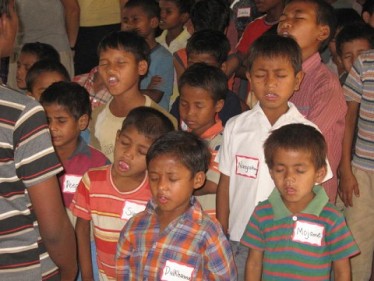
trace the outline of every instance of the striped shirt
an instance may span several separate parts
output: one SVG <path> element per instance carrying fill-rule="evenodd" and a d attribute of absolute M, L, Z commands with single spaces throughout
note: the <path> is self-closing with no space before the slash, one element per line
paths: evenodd
<path fill-rule="evenodd" d="M 330 274 L 332 262 L 353 256 L 358 253 L 358 249 L 349 230 L 346 225 L 344 217 L 329 201 L 324 189 L 320 186 L 314 186 L 315 197 L 301 213 L 292 214 L 283 203 L 279 192 L 275 187 L 269 199 L 259 204 L 251 217 L 241 241 L 243 245 L 257 250 L 264 251 L 262 278 L 264 280 L 330 280 Z"/>
<path fill-rule="evenodd" d="M 37 223 L 27 191 L 28 188 L 42 182 L 61 171 L 62 169 L 53 148 L 45 115 L 42 107 L 34 100 L 4 87 L 0 85 L 0 125 L 1 129 L 0 140 L 0 251 L 0 280 L 28 280 L 59 280 L 59 274 L 56 266 L 50 258 L 41 240 Z"/>
<path fill-rule="evenodd" d="M 343 86 L 345 96 L 347 101 L 352 101 L 360 103 L 360 107 L 358 117 L 358 131 L 352 165 L 362 170 L 370 172 L 374 172 L 374 67 L 374 51 L 371 50 L 361 54 L 355 62 Z"/>
<path fill-rule="evenodd" d="M 200 205 L 194 197 L 191 197 L 191 206 L 186 212 L 172 222 L 160 233 L 160 228 L 156 211 L 156 206 L 151 200 L 148 204 L 146 210 L 130 219 L 122 231 L 118 245 L 116 261 L 117 280 L 137 281 L 142 280 L 226 280 L 237 280 L 237 273 L 229 243 L 226 239 L 218 222 L 212 219 L 202 210 Z"/>
<path fill-rule="evenodd" d="M 74 215 L 83 219 L 92 221 L 94 236 L 97 249 L 97 260 L 100 273 L 102 280 L 115 280 L 115 260 L 116 248 L 120 232 L 129 218 L 136 213 L 144 210 L 147 202 L 151 197 L 147 174 L 141 184 L 133 190 L 128 192 L 120 192 L 113 182 L 111 175 L 111 165 L 89 170 L 83 177 L 74 196 L 70 209 Z"/>

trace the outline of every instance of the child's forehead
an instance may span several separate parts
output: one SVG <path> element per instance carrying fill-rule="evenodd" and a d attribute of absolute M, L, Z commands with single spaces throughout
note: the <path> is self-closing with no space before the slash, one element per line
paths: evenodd
<path fill-rule="evenodd" d="M 43 104 L 43 107 L 47 109 L 45 110 L 50 113 L 62 113 L 68 115 L 69 117 L 73 117 L 73 116 L 67 105 L 63 104 L 60 103 L 56 101 L 51 101 L 53 102 L 50 102 Z"/>
<path fill-rule="evenodd" d="M 206 63 L 206 64 L 218 67 L 220 67 L 219 63 L 215 56 L 212 54 L 208 52 L 192 52 L 188 54 L 188 64 L 199 63 Z"/>
<path fill-rule="evenodd" d="M 285 14 L 290 13 L 312 13 L 315 15 L 317 15 L 317 4 L 309 1 L 299 0 L 294 0 L 290 2 L 285 6 L 284 11 Z"/>
<path fill-rule="evenodd" d="M 99 55 L 100 59 L 104 58 L 115 57 L 123 57 L 136 58 L 136 55 L 132 52 L 128 50 L 125 50 L 125 48 L 120 46 L 116 46 L 118 47 L 107 47 L 100 50 Z"/>
<path fill-rule="evenodd" d="M 19 61 L 31 60 L 36 61 L 38 60 L 38 56 L 34 53 L 28 52 L 21 52 L 18 58 Z"/>
<path fill-rule="evenodd" d="M 260 66 L 272 65 L 273 66 L 277 65 L 278 67 L 281 66 L 287 68 L 292 67 L 291 57 L 279 54 L 280 55 L 260 55 L 255 58 L 252 65 L 255 66 L 259 67 Z"/>

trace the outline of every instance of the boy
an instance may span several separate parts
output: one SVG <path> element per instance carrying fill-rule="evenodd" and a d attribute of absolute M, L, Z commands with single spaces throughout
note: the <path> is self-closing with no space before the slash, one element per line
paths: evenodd
<path fill-rule="evenodd" d="M 92 121 L 89 126 L 91 143 L 94 147 L 102 151 L 107 158 L 113 161 L 113 156 L 114 142 L 117 130 L 121 127 L 123 121 L 132 109 L 141 106 L 153 107 L 166 115 L 174 124 L 177 129 L 177 124 L 175 118 L 139 90 L 139 85 L 140 77 L 146 74 L 148 67 L 149 48 L 144 38 L 133 32 L 120 31 L 111 33 L 104 37 L 100 44 L 98 49 L 99 57 L 99 74 L 113 98 L 107 104 L 94 108 Z"/>
<path fill-rule="evenodd" d="M 374 29 L 370 26 L 366 24 L 363 23 L 359 24 L 351 24 L 344 26 L 339 33 L 336 38 L 336 47 L 337 53 L 342 64 L 345 72 L 344 76 L 341 81 L 345 82 L 344 81 L 358 55 L 363 52 L 373 48 L 374 46 Z"/>
<path fill-rule="evenodd" d="M 194 33 L 188 41 L 187 46 L 185 50 L 187 55 L 186 60 L 187 66 L 191 66 L 195 63 L 203 62 L 209 65 L 219 68 L 225 73 L 226 67 L 226 62 L 230 47 L 228 39 L 222 32 L 216 30 L 206 29 Z M 242 112 L 241 102 L 238 96 L 228 90 L 222 110 L 218 112 L 218 114 L 224 126 L 228 119 Z M 173 104 L 170 112 L 178 120 L 180 119 L 179 114 L 179 106 L 180 100 L 178 96 L 176 100 Z"/>
<path fill-rule="evenodd" d="M 327 194 L 320 185 L 326 174 L 326 156 L 327 148 L 324 138 L 315 128 L 301 124 L 291 124 L 282 127 L 272 132 L 264 145 L 265 160 L 276 187 L 272 192 L 268 199 L 260 203 L 254 210 L 241 241 L 242 244 L 250 248 L 246 266 L 246 280 L 331 280 L 331 273 L 334 280 L 350 280 L 350 265 L 349 258 L 359 252 L 345 221 L 344 217 L 329 201 Z"/>
<path fill-rule="evenodd" d="M 352 268 L 352 280 L 369 280 L 372 270 L 372 266 L 374 246 L 374 241 L 370 238 L 374 235 L 373 220 L 373 206 L 374 202 L 373 193 L 374 185 L 373 187 L 374 162 L 373 153 L 374 141 L 373 122 L 373 83 L 373 68 L 374 50 L 369 50 L 359 55 L 348 75 L 343 87 L 346 100 L 347 100 L 348 110 L 346 118 L 342 158 L 339 169 L 340 175 L 340 196 L 345 205 L 344 213 L 346 217 L 347 223 L 362 253 L 351 260 Z M 353 139 L 357 137 L 352 158 L 351 154 Z"/>
<path fill-rule="evenodd" d="M 180 49 L 185 47 L 190 34 L 184 26 L 189 19 L 189 14 L 192 6 L 195 0 L 159 0 L 160 12 L 160 27 L 163 31 L 161 35 L 155 39 L 156 41 L 169 50 L 172 54 Z"/>
<path fill-rule="evenodd" d="M 66 69 L 60 62 L 47 60 L 43 60 L 37 62 L 31 67 L 26 76 L 27 95 L 31 96 L 35 99 L 39 101 L 40 97 L 45 89 L 46 89 L 52 84 L 56 82 L 62 81 L 69 82 L 70 78 L 68 73 Z"/>
<path fill-rule="evenodd" d="M 246 225 L 255 206 L 258 202 L 266 199 L 272 191 L 274 185 L 265 162 L 262 146 L 270 131 L 287 124 L 294 123 L 302 123 L 314 125 L 302 116 L 293 104 L 287 102 L 294 91 L 298 90 L 303 77 L 301 69 L 301 56 L 300 49 L 292 38 L 285 38 L 275 35 L 259 37 L 251 47 L 249 55 L 247 76 L 252 85 L 252 89 L 258 101 L 254 108 L 230 119 L 225 126 L 223 142 L 217 156 L 221 175 L 217 190 L 217 216 L 223 227 L 224 232 L 229 234 L 239 275 L 239 280 L 243 280 L 247 249 L 239 243 Z"/>
<path fill-rule="evenodd" d="M 344 122 L 346 111 L 346 107 L 341 86 L 337 76 L 330 71 L 321 61 L 321 57 L 318 51 L 324 49 L 327 45 L 330 39 L 334 36 L 335 22 L 334 11 L 330 4 L 323 0 L 293 0 L 286 5 L 279 21 L 278 28 L 278 33 L 282 36 L 294 38 L 300 47 L 302 54 L 304 78 L 299 90 L 293 94 L 290 100 L 306 118 L 316 124 L 320 129 L 327 143 L 328 149 L 328 159 L 333 172 L 333 178 L 323 185 L 332 203 L 335 202 L 337 191 L 337 169 L 341 156 L 341 147 L 344 130 Z M 306 20 L 298 20 L 301 18 Z"/>
<path fill-rule="evenodd" d="M 1 280 L 33 281 L 42 280 L 74 280 L 77 271 L 76 246 L 74 232 L 64 209 L 56 176 L 62 169 L 52 145 L 43 109 L 38 103 L 31 99 L 1 85 L 0 90 L 0 128 L 1 144 L 0 151 L 1 155 L 0 184 L 0 223 L 1 227 L 0 236 L 1 246 L 0 257 L 1 263 L 0 272 Z M 0 0 L 0 58 L 11 56 L 18 27 L 18 17 L 16 12 L 14 0 Z"/>
<path fill-rule="evenodd" d="M 201 63 L 196 63 L 189 67 L 183 74 L 179 81 L 180 93 L 179 111 L 183 130 L 189 131 L 207 141 L 212 157 L 206 177 L 206 181 L 200 189 L 196 190 L 194 194 L 199 196 L 197 197 L 202 206 L 203 210 L 215 218 L 216 202 L 216 190 L 220 175 L 218 169 L 217 165 L 214 160 L 222 141 L 223 126 L 218 114 L 222 109 L 224 104 L 227 91 L 227 82 L 226 75 L 218 68 Z"/>
<path fill-rule="evenodd" d="M 173 62 L 173 58 L 169 51 L 155 40 L 155 34 L 159 25 L 160 9 L 158 3 L 154 0 L 129 0 L 125 5 L 122 12 L 122 25 L 121 29 L 127 31 L 136 31 L 140 36 L 144 37 L 150 49 L 150 62 L 148 72 L 141 80 L 140 87 L 144 93 L 152 97 L 153 99 L 158 101 L 158 104 L 168 111 L 170 101 L 170 97 L 172 93 L 174 73 Z"/>
<path fill-rule="evenodd" d="M 92 275 L 90 249 L 90 222 L 91 220 L 97 251 L 97 260 L 100 273 L 100 280 L 115 280 L 115 253 L 120 231 L 128 219 L 138 212 L 144 210 L 146 203 L 151 197 L 146 168 L 145 156 L 150 146 L 155 139 L 169 131 L 173 130 L 173 125 L 167 117 L 155 109 L 147 107 L 137 107 L 130 112 L 124 121 L 121 129 L 117 131 L 115 139 L 114 160 L 112 165 L 90 170 L 84 176 L 78 187 L 70 208 L 73 214 L 77 216 L 76 231 L 78 243 L 78 250 L 82 279 L 92 280 Z"/>
<path fill-rule="evenodd" d="M 46 59 L 53 61 L 60 62 L 60 58 L 59 54 L 56 49 L 52 46 L 48 44 L 44 43 L 37 42 L 35 43 L 26 43 L 22 48 L 19 56 L 17 62 L 17 66 L 16 77 L 17 87 L 22 90 L 26 90 L 26 76 L 29 70 L 35 62 Z"/>
<path fill-rule="evenodd" d="M 128 221 L 121 233 L 117 248 L 116 267 L 118 280 L 237 280 L 236 270 L 230 247 L 218 222 L 203 212 L 200 205 L 192 194 L 204 184 L 205 178 L 205 173 L 208 168 L 211 156 L 205 143 L 195 135 L 187 132 L 180 131 L 167 133 L 154 142 L 148 152 L 146 158 L 152 195 L 152 199 L 147 205 L 146 209 Z"/>

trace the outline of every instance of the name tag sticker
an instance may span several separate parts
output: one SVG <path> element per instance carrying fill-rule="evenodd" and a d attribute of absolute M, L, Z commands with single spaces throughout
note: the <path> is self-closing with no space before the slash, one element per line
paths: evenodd
<path fill-rule="evenodd" d="M 127 220 L 129 219 L 136 214 L 141 212 L 145 210 L 146 206 L 146 203 L 141 203 L 132 201 L 128 201 L 126 200 L 124 204 L 123 210 L 122 213 L 121 218 Z"/>
<path fill-rule="evenodd" d="M 293 241 L 311 245 L 322 246 L 322 240 L 324 236 L 325 229 L 323 225 L 318 224 L 304 221 L 296 221 L 293 232 L 293 236 L 292 239 Z"/>
<path fill-rule="evenodd" d="M 237 18 L 244 17 L 250 17 L 251 15 L 251 8 L 249 7 L 247 8 L 239 8 L 237 12 Z"/>
<path fill-rule="evenodd" d="M 66 175 L 64 176 L 63 185 L 63 193 L 75 193 L 80 182 L 82 177 L 81 176 L 71 175 Z"/>
<path fill-rule="evenodd" d="M 239 175 L 251 178 L 257 178 L 258 171 L 259 167 L 259 160 L 260 159 L 251 157 L 236 155 L 236 174 Z"/>
<path fill-rule="evenodd" d="M 164 281 L 180 281 L 191 280 L 193 275 L 194 268 L 181 263 L 179 263 L 175 261 L 167 260 L 165 265 L 162 271 L 162 275 L 161 280 Z"/>

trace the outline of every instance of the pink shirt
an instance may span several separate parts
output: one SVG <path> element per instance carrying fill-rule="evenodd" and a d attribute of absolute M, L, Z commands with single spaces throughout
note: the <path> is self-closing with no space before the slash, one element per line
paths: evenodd
<path fill-rule="evenodd" d="M 299 90 L 289 100 L 295 104 L 298 109 L 306 118 L 314 123 L 318 126 L 325 138 L 328 148 L 328 159 L 330 163 L 333 174 L 333 178 L 323 184 L 330 201 L 334 203 L 336 198 L 338 182 L 336 173 L 341 158 L 343 134 L 344 134 L 345 118 L 347 109 L 342 88 L 336 75 L 331 72 L 321 61 L 320 53 L 315 53 L 303 63 L 302 68 L 305 74 Z"/>

